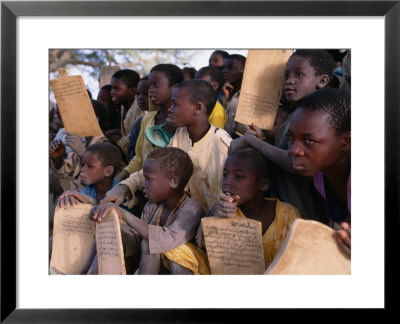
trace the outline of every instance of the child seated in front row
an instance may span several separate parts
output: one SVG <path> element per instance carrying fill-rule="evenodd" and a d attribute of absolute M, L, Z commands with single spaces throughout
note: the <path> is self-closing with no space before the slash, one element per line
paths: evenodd
<path fill-rule="evenodd" d="M 268 162 L 262 154 L 253 148 L 247 147 L 233 152 L 226 160 L 223 172 L 222 191 L 216 204 L 207 214 L 207 216 L 234 217 L 247 217 L 261 222 L 263 239 L 265 262 L 266 269 L 274 259 L 278 253 L 294 220 L 301 216 L 298 210 L 293 206 L 287 203 L 282 202 L 277 198 L 265 198 L 265 193 L 268 189 L 269 185 L 269 169 Z M 199 234 L 196 240 L 200 246 L 203 246 L 202 232 L 199 228 Z"/>
<path fill-rule="evenodd" d="M 79 191 L 66 191 L 58 198 L 58 207 L 62 208 L 83 203 L 94 205 L 98 204 L 100 200 L 104 198 L 106 192 L 116 185 L 119 181 L 114 179 L 115 174 L 119 171 L 122 164 L 122 157 L 120 151 L 115 145 L 108 143 L 99 143 L 88 146 L 83 156 L 83 163 L 81 169 L 80 178 L 81 184 L 86 186 Z M 95 241 L 94 241 L 86 263 L 80 273 L 97 274 L 97 259 Z"/>
<path fill-rule="evenodd" d="M 143 166 L 143 172 L 145 179 L 143 185 L 143 191 L 148 202 L 144 207 L 141 219 L 111 203 L 102 204 L 95 207 L 91 210 L 92 219 L 98 222 L 111 210 L 116 210 L 122 219 L 126 221 L 133 229 L 135 234 L 141 241 L 141 259 L 138 274 L 159 274 L 162 269 L 162 264 L 172 274 L 209 274 L 209 269 L 206 255 L 197 246 L 190 242 L 194 237 L 201 218 L 205 215 L 202 206 L 194 199 L 190 198 L 184 193 L 184 189 L 193 172 L 193 164 L 188 154 L 179 148 L 166 147 L 164 148 L 157 148 L 150 153 Z"/>
<path fill-rule="evenodd" d="M 350 95 L 346 92 L 330 88 L 317 91 L 300 101 L 291 121 L 288 133 L 289 141 L 289 151 L 283 150 L 266 143 L 251 135 L 246 135 L 231 142 L 230 153 L 242 147 L 250 146 L 258 150 L 268 159 L 280 167 L 288 171 L 299 174 L 309 179 L 325 202 L 326 208 L 326 215 L 333 227 L 340 227 L 338 241 L 345 252 L 351 254 L 351 127 L 351 118 Z"/>

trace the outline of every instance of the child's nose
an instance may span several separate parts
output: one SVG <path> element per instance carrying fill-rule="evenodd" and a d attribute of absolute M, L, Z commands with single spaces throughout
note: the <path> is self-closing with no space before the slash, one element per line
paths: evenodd
<path fill-rule="evenodd" d="M 293 140 L 292 143 L 289 144 L 289 149 L 288 147 L 289 152 L 291 155 L 300 156 L 304 155 L 304 151 L 299 142 L 300 141 Z"/>
<path fill-rule="evenodd" d="M 294 83 L 294 79 L 293 75 L 288 75 L 288 76 L 285 82 L 287 84 L 293 84 Z"/>

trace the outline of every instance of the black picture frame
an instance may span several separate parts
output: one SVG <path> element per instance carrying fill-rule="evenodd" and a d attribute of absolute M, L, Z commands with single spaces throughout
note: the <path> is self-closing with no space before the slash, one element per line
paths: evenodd
<path fill-rule="evenodd" d="M 93 2 L 85 1 L 62 2 L 58 1 L 1 1 L 1 171 L 1 323 L 57 323 L 116 322 L 120 323 L 131 322 L 143 323 L 156 322 L 190 323 L 207 322 L 234 322 L 249 310 L 235 309 L 200 310 L 190 309 L 103 309 L 16 309 L 16 302 L 16 135 L 16 19 L 20 16 L 384 16 L 385 22 L 385 184 L 385 309 L 390 310 L 396 307 L 393 295 L 398 282 L 396 268 L 389 265 L 393 258 L 398 259 L 398 252 L 392 239 L 398 237 L 400 224 L 399 217 L 399 152 L 400 64 L 400 0 L 394 1 L 153 1 L 102 1 L 93 6 Z M 252 318 L 267 317 L 263 310 L 253 310 Z M 366 155 L 374 153 L 365 152 Z"/>

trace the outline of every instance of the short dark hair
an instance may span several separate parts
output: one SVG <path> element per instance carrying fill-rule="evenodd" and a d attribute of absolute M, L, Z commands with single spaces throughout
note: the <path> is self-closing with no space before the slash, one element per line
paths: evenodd
<path fill-rule="evenodd" d="M 228 156 L 237 156 L 248 161 L 249 169 L 254 172 L 258 176 L 264 178 L 269 178 L 270 174 L 270 167 L 269 162 L 264 155 L 257 150 L 251 147 L 246 147 L 236 150 Z"/>
<path fill-rule="evenodd" d="M 224 77 L 222 72 L 220 68 L 212 66 L 207 66 L 200 68 L 200 69 L 196 74 L 195 78 L 200 78 L 208 75 L 210 78 L 210 80 L 218 83 L 218 87 L 217 92 L 219 92 L 222 88 L 224 84 Z"/>
<path fill-rule="evenodd" d="M 86 148 L 86 151 L 97 155 L 98 159 L 100 160 L 104 167 L 109 166 L 113 166 L 114 170 L 112 176 L 114 177 L 119 171 L 122 165 L 122 158 L 120 150 L 114 145 L 110 143 L 105 142 L 101 143 L 98 143 L 90 145 Z"/>
<path fill-rule="evenodd" d="M 242 55 L 238 54 L 233 54 L 229 55 L 226 59 L 234 59 L 238 61 L 242 64 L 242 68 L 244 68 L 246 61 L 246 57 Z"/>
<path fill-rule="evenodd" d="M 110 84 L 105 84 L 107 85 L 104 85 L 100 88 L 99 93 L 101 90 L 105 90 L 111 92 L 112 88 Z"/>
<path fill-rule="evenodd" d="M 104 104 L 99 101 L 95 100 L 96 99 L 91 99 L 92 106 L 96 116 L 98 118 L 98 122 L 100 127 L 103 131 L 106 129 L 106 119 L 107 117 L 106 112 L 106 108 Z"/>
<path fill-rule="evenodd" d="M 173 86 L 183 81 L 184 80 L 184 76 L 182 70 L 177 66 L 173 64 L 158 64 L 151 68 L 150 73 L 154 71 L 164 73 L 169 81 L 169 87 Z"/>
<path fill-rule="evenodd" d="M 112 78 L 119 79 L 129 88 L 133 88 L 136 87 L 139 82 L 140 78 L 139 74 L 135 71 L 130 69 L 124 69 L 122 70 L 116 71 L 112 76 Z"/>
<path fill-rule="evenodd" d="M 215 50 L 210 56 L 210 58 L 213 54 L 217 54 L 222 56 L 224 60 L 225 59 L 229 56 L 229 53 L 223 50 Z"/>
<path fill-rule="evenodd" d="M 348 92 L 333 88 L 324 88 L 313 93 L 299 101 L 298 105 L 298 109 L 300 108 L 312 111 L 323 111 L 330 115 L 330 124 L 337 135 L 341 135 L 351 130 L 351 98 Z"/>
<path fill-rule="evenodd" d="M 177 177 L 179 180 L 179 188 L 182 189 L 185 187 L 193 173 L 193 169 L 194 169 L 192 161 L 190 157 L 186 152 L 179 148 L 171 147 L 157 147 L 148 155 L 147 159 L 155 160 L 159 162 L 161 171 L 165 173 L 169 177 Z"/>
<path fill-rule="evenodd" d="M 310 64 L 315 70 L 317 75 L 328 75 L 330 80 L 333 74 L 334 64 L 332 56 L 325 50 L 317 49 L 298 49 L 291 55 L 294 56 L 301 57 L 309 60 Z"/>
<path fill-rule="evenodd" d="M 193 79 L 195 76 L 196 72 L 197 72 L 195 68 L 191 67 L 184 67 L 182 70 L 183 73 L 187 73 L 190 77 L 190 79 Z"/>
<path fill-rule="evenodd" d="M 216 93 L 210 83 L 204 80 L 196 79 L 187 80 L 182 82 L 177 85 L 176 89 L 184 89 L 188 95 L 191 103 L 195 104 L 199 102 L 203 103 L 207 110 L 207 115 L 211 114 L 215 106 L 216 102 Z"/>

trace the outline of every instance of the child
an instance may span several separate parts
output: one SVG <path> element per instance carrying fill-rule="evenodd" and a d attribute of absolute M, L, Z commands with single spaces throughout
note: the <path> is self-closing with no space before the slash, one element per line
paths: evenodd
<path fill-rule="evenodd" d="M 113 179 L 115 175 L 119 170 L 122 163 L 121 154 L 118 148 L 112 144 L 108 143 L 96 143 L 88 146 L 83 156 L 80 177 L 80 181 L 85 187 L 79 191 L 79 195 L 76 191 L 66 191 L 59 197 L 59 207 L 70 206 L 78 203 L 77 199 L 82 202 L 95 204 L 104 198 L 106 192 L 119 182 Z M 91 198 L 84 201 L 81 198 L 83 194 Z"/>
<path fill-rule="evenodd" d="M 143 111 L 140 110 L 135 99 L 136 89 L 140 79 L 139 75 L 136 71 L 128 69 L 123 69 L 114 73 L 111 79 L 111 85 L 112 89 L 111 92 L 112 102 L 116 105 L 121 105 L 121 126 L 120 130 L 115 129 L 107 131 L 106 134 L 111 142 L 118 145 L 126 156 L 129 143 L 129 138 L 128 140 L 129 133 L 136 119 L 143 115 Z"/>
<path fill-rule="evenodd" d="M 139 108 L 143 111 L 145 115 L 149 112 L 149 101 L 148 92 L 149 88 L 148 75 L 139 81 L 136 93 L 136 98 Z M 129 136 L 128 158 L 129 162 L 133 157 L 135 153 L 135 148 L 138 136 L 139 136 L 141 122 L 144 116 L 140 116 L 135 122 L 130 131 Z"/>
<path fill-rule="evenodd" d="M 157 148 L 150 153 L 143 166 L 144 179 L 143 186 L 143 191 L 148 201 L 140 219 L 126 211 L 109 204 L 98 205 L 91 212 L 95 221 L 101 222 L 102 218 L 109 210 L 113 209 L 117 211 L 122 219 L 129 224 L 141 239 L 141 259 L 138 274 L 160 274 L 161 262 L 173 274 L 204 274 L 209 273 L 206 254 L 189 241 L 194 237 L 197 228 L 204 213 L 200 204 L 195 200 L 185 195 L 184 189 L 193 172 L 193 164 L 187 153 L 177 148 L 167 147 L 169 148 Z"/>
<path fill-rule="evenodd" d="M 225 131 L 210 124 L 208 120 L 216 101 L 216 95 L 214 90 L 208 82 L 197 79 L 185 81 L 176 86 L 172 96 L 172 104 L 168 111 L 168 121 L 177 129 L 174 135 L 169 142 L 169 147 L 178 147 L 188 153 L 192 160 L 194 165 L 194 172 L 188 183 L 187 190 L 189 190 L 191 197 L 196 199 L 201 205 L 205 211 L 209 210 L 214 205 L 221 190 L 222 172 L 231 138 Z M 119 204 L 129 192 L 134 195 L 136 191 L 142 187 L 143 179 L 143 172 L 139 171 L 134 173 L 127 179 L 108 192 L 103 202 L 107 202 L 111 201 Z"/>
<path fill-rule="evenodd" d="M 196 74 L 194 78 L 204 80 L 210 83 L 214 89 L 217 95 L 220 94 L 222 88 L 224 83 L 224 78 L 222 73 L 220 69 L 212 66 L 210 66 L 201 68 Z M 218 100 L 217 100 L 214 108 L 209 118 L 209 123 L 219 128 L 224 128 L 226 121 L 226 115 L 224 109 Z"/>
<path fill-rule="evenodd" d="M 182 71 L 178 66 L 171 64 L 158 64 L 151 69 L 148 80 L 149 86 L 148 95 L 151 102 L 160 107 L 159 110 L 151 112 L 144 116 L 140 125 L 140 129 L 135 148 L 135 155 L 126 168 L 117 175 L 117 179 L 122 180 L 127 178 L 131 174 L 142 169 L 143 163 L 147 156 L 155 147 L 149 142 L 145 136 L 145 132 L 146 128 L 156 125 L 166 124 L 168 109 L 171 104 L 171 99 L 172 93 L 178 83 L 183 82 L 183 75 Z"/>
<path fill-rule="evenodd" d="M 88 146 L 83 156 L 80 181 L 85 187 L 79 191 L 65 191 L 58 199 L 58 207 L 62 208 L 83 203 L 97 205 L 100 200 L 104 198 L 106 192 L 118 183 L 114 178 L 115 174 L 119 171 L 122 162 L 121 158 L 121 154 L 118 148 L 112 144 L 108 143 L 99 143 Z M 81 274 L 97 274 L 97 266 L 96 245 L 94 241 L 86 263 L 81 271 Z"/>
<path fill-rule="evenodd" d="M 264 248 L 265 262 L 266 269 L 278 253 L 294 220 L 301 216 L 297 209 L 292 205 L 282 202 L 276 198 L 265 198 L 265 193 L 269 186 L 269 171 L 268 162 L 262 154 L 254 149 L 248 147 L 237 150 L 228 156 L 226 160 L 223 173 L 222 190 L 217 203 L 207 214 L 208 216 L 237 217 L 247 217 L 261 222 Z M 198 245 L 203 246 L 202 239 L 198 239 Z M 199 232 L 199 237 L 202 237 L 201 232 Z"/>
<path fill-rule="evenodd" d="M 310 179 L 319 193 L 325 200 L 327 216 L 334 227 L 342 226 L 341 235 L 339 242 L 346 252 L 350 253 L 351 240 L 350 242 L 351 203 L 350 198 L 351 194 L 350 169 L 351 154 L 350 105 L 350 94 L 336 89 L 328 88 L 317 91 L 300 101 L 294 115 L 288 132 L 289 140 L 289 151 L 283 150 L 270 145 L 250 135 L 246 135 L 232 142 L 231 147 L 232 151 L 244 146 L 252 146 L 264 154 L 269 160 L 288 171 L 297 173 Z"/>
<path fill-rule="evenodd" d="M 209 59 L 209 66 L 213 66 L 222 69 L 224 62 L 224 61 L 229 55 L 229 53 L 225 51 L 221 50 L 215 50 L 211 55 Z"/>
<path fill-rule="evenodd" d="M 107 131 L 114 128 L 118 128 L 120 126 L 116 127 L 115 126 L 115 125 L 117 117 L 117 112 L 113 105 L 111 95 L 111 85 L 107 84 L 100 88 L 97 98 L 97 101 L 101 102 L 105 107 L 105 112 L 104 131 Z"/>
<path fill-rule="evenodd" d="M 287 101 L 292 104 L 296 104 L 300 100 L 312 93 L 327 86 L 331 80 L 334 66 L 332 56 L 324 50 L 310 49 L 311 50 L 299 49 L 294 52 L 289 59 L 286 66 L 285 72 L 284 95 Z M 275 140 L 275 146 L 285 149 L 287 149 L 287 137 L 285 136 L 293 114 L 290 114 L 279 130 Z"/>
<path fill-rule="evenodd" d="M 240 92 L 241 86 L 244 70 L 246 59 L 244 56 L 237 54 L 232 54 L 227 57 L 224 61 L 223 69 L 222 70 L 225 80 L 229 85 L 225 100 L 223 100 L 223 105 L 227 115 L 227 121 L 225 127 L 225 129 L 232 138 L 236 138 L 238 136 L 236 132 L 243 134 L 245 133 L 245 125 L 235 122 L 235 118 Z"/>
<path fill-rule="evenodd" d="M 293 105 L 295 112 L 298 101 L 312 93 L 324 88 L 329 84 L 333 71 L 333 60 L 331 55 L 324 50 L 314 49 L 297 49 L 289 59 L 285 69 L 284 100 Z M 271 183 L 270 194 L 278 197 L 283 201 L 288 202 L 298 208 L 304 219 L 311 219 L 328 224 L 329 220 L 325 216 L 325 205 L 319 195 L 310 183 L 300 176 L 286 172 L 277 167 L 272 174 Z M 288 137 L 286 134 L 289 128 L 294 112 L 292 112 L 281 125 L 275 137 L 274 145 L 280 148 L 287 150 L 288 146 Z"/>

